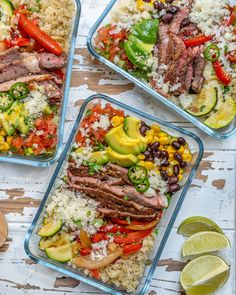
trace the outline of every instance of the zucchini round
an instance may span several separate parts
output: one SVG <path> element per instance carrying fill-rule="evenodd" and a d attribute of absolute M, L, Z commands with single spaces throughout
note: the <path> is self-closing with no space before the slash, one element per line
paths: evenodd
<path fill-rule="evenodd" d="M 0 6 L 2 9 L 8 16 L 12 16 L 14 13 L 14 7 L 11 1 L 7 0 L 0 0 Z"/>
<path fill-rule="evenodd" d="M 72 246 L 71 244 L 67 245 L 69 244 L 57 247 L 51 247 L 46 249 L 45 251 L 47 256 L 52 259 L 59 262 L 66 262 L 70 260 L 72 258 L 73 254 L 72 250 Z"/>
<path fill-rule="evenodd" d="M 48 221 L 44 223 L 38 232 L 38 235 L 42 237 L 48 237 L 52 236 L 58 232 L 61 229 L 62 225 L 62 220 L 58 219 L 51 218 L 46 220 Z"/>
<path fill-rule="evenodd" d="M 183 98 L 180 99 L 180 102 L 183 108 L 189 113 L 196 117 L 198 117 L 206 115 L 211 112 L 211 111 L 215 106 L 217 102 L 217 88 L 211 88 L 213 87 L 209 88 L 203 88 L 200 93 L 199 95 L 194 95 L 191 104 L 186 107 L 187 108 L 184 107 Z"/>
<path fill-rule="evenodd" d="M 204 124 L 213 129 L 218 129 L 223 128 L 230 124 L 232 122 L 236 115 L 236 103 L 234 99 L 232 98 L 228 98 L 219 109 L 217 112 L 212 115 L 206 120 L 205 119 Z"/>

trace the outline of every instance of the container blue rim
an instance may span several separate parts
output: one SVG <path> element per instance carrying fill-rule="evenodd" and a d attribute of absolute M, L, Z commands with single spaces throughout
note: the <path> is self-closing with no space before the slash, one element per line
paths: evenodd
<path fill-rule="evenodd" d="M 34 261 L 42 265 L 58 271 L 75 279 L 81 280 L 83 282 L 93 286 L 103 291 L 108 292 L 111 294 L 118 295 L 125 294 L 114 290 L 100 282 L 90 278 L 86 278 L 78 274 L 73 273 L 63 268 L 57 266 L 46 261 L 44 261 L 34 256 L 29 249 L 29 240 L 39 217 L 44 207 L 51 190 L 63 163 L 66 157 L 82 117 L 86 106 L 92 101 L 96 99 L 101 99 L 113 104 L 115 104 L 119 107 L 130 111 L 147 119 L 152 120 L 165 126 L 171 126 L 172 129 L 191 137 L 196 141 L 199 147 L 199 153 L 194 166 L 193 166 L 177 203 L 169 223 L 164 234 L 159 248 L 160 250 L 153 260 L 144 285 L 142 289 L 138 294 L 145 294 L 148 288 L 157 264 L 159 260 L 177 216 L 179 212 L 191 183 L 202 159 L 204 151 L 202 140 L 197 136 L 191 132 L 173 125 L 165 121 L 144 113 L 142 112 L 115 100 L 105 95 L 99 94 L 91 96 L 85 100 L 81 107 L 80 111 L 70 135 L 67 143 L 60 159 L 54 172 L 44 197 L 28 231 L 24 243 L 24 248 L 27 255 Z"/>
<path fill-rule="evenodd" d="M 12 156 L 13 155 L 0 156 L 0 162 L 14 163 L 38 167 L 47 167 L 52 165 L 58 160 L 60 156 L 62 151 L 64 131 L 64 126 L 67 106 L 70 87 L 72 67 L 73 63 L 74 51 L 75 53 L 76 40 L 81 12 L 81 5 L 80 0 L 74 0 L 76 7 L 76 11 L 72 34 L 71 40 L 67 66 L 67 73 L 65 81 L 65 86 L 62 100 L 63 102 L 61 108 L 59 127 L 58 134 L 58 142 L 56 150 L 53 155 L 53 158 L 45 159 L 47 160 L 40 161 L 35 158 L 31 158 L 21 157 L 16 155 Z"/>
<path fill-rule="evenodd" d="M 97 30 L 114 5 L 118 0 L 112 0 L 105 9 L 101 15 L 92 27 L 88 34 L 87 39 L 87 47 L 90 53 L 98 60 L 111 68 L 120 74 L 121 74 L 138 86 L 142 88 L 156 99 L 156 100 L 160 101 L 178 114 L 186 119 L 202 130 L 204 132 L 211 136 L 221 140 L 226 139 L 232 136 L 236 133 L 236 127 L 229 132 L 222 134 L 219 132 L 215 131 L 207 126 L 191 115 L 163 96 L 156 92 L 150 87 L 140 80 L 131 75 L 127 72 L 97 53 L 93 48 L 92 41 L 94 34 Z"/>

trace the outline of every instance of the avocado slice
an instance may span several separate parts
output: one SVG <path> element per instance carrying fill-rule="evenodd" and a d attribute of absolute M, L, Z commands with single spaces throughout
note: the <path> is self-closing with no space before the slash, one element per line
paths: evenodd
<path fill-rule="evenodd" d="M 138 23 L 132 27 L 131 32 L 134 35 L 139 39 L 144 42 L 147 43 L 155 44 L 157 42 L 157 38 L 159 25 L 159 20 L 157 19 L 149 19 L 147 20 L 143 20 Z"/>
<path fill-rule="evenodd" d="M 211 112 L 211 111 L 215 106 L 217 103 L 217 88 L 215 87 L 211 87 L 207 88 L 203 88 L 199 94 L 194 96 L 193 95 L 193 100 L 191 104 L 186 108 L 185 109 L 187 112 L 197 117 L 205 115 Z M 184 108 L 184 97 L 179 100 L 181 104 Z"/>
<path fill-rule="evenodd" d="M 3 113 L 1 114 L 0 115 L 0 123 L 4 130 L 7 134 L 9 136 L 13 135 L 15 131 L 15 127 L 7 120 L 6 119 L 5 114 Z"/>
<path fill-rule="evenodd" d="M 63 231 L 61 231 L 61 232 L 51 237 L 42 237 L 40 240 L 39 244 L 39 248 L 44 251 L 46 249 L 50 247 L 54 247 L 61 246 L 66 244 L 70 244 L 71 240 L 70 242 L 71 235 Z"/>
<path fill-rule="evenodd" d="M 141 120 L 138 119 L 134 117 L 129 116 L 124 119 L 124 130 L 127 135 L 132 138 L 140 140 L 143 144 L 144 146 L 144 150 L 146 150 L 148 142 L 147 138 L 143 137 L 140 132 L 139 129 L 141 124 Z"/>
<path fill-rule="evenodd" d="M 72 246 L 71 244 L 67 244 L 62 246 L 56 247 L 50 247 L 45 250 L 47 256 L 52 259 L 59 262 L 66 262 L 70 260 L 72 258 L 73 254 L 72 250 Z"/>
<path fill-rule="evenodd" d="M 89 162 L 93 162 L 99 164 L 99 165 L 103 165 L 107 163 L 109 160 L 107 156 L 105 151 L 99 151 L 91 153 L 91 157 L 89 158 Z"/>
<path fill-rule="evenodd" d="M 48 237 L 52 236 L 58 232 L 61 229 L 62 225 L 62 220 L 60 219 L 55 219 L 52 217 L 47 219 L 46 220 L 38 232 L 38 235 L 42 237 Z"/>
<path fill-rule="evenodd" d="M 232 122 L 236 115 L 236 103 L 234 99 L 232 98 L 228 98 L 219 109 L 217 112 L 212 115 L 206 120 L 203 123 L 209 127 L 213 129 L 218 129 L 223 128 L 230 124 Z"/>
<path fill-rule="evenodd" d="M 110 161 L 113 163 L 117 164 L 122 167 L 129 167 L 134 165 L 137 164 L 138 160 L 138 158 L 132 154 L 123 155 L 116 152 L 110 147 L 108 147 L 107 150 L 107 155 Z"/>
<path fill-rule="evenodd" d="M 154 45 L 154 44 L 145 43 L 133 35 L 131 34 L 128 39 L 134 51 L 141 54 L 145 56 L 148 56 L 152 52 Z"/>
<path fill-rule="evenodd" d="M 30 131 L 30 127 L 29 125 L 25 123 L 25 119 L 22 115 L 19 119 L 19 124 L 17 128 L 20 132 L 21 134 L 28 135 L 29 131 Z"/>
<path fill-rule="evenodd" d="M 106 133 L 105 139 L 106 143 L 115 151 L 118 153 L 126 155 L 128 154 L 132 154 L 136 155 L 142 153 L 145 149 L 143 142 L 138 139 L 133 139 L 126 135 L 123 128 L 123 124 L 119 126 L 114 128 L 113 128 Z"/>
<path fill-rule="evenodd" d="M 128 40 L 124 45 L 125 52 L 130 62 L 140 69 L 145 71 L 149 71 L 150 69 L 151 68 L 147 65 L 147 61 L 148 57 L 144 56 L 146 55 L 141 54 L 133 49 L 132 45 Z"/>
<path fill-rule="evenodd" d="M 43 112 L 44 114 L 48 115 L 52 114 L 53 111 L 52 110 L 49 105 L 50 104 L 47 104 L 44 109 Z"/>
<path fill-rule="evenodd" d="M 0 0 L 0 6 L 2 9 L 8 16 L 12 16 L 14 13 L 14 7 L 11 1 L 7 0 Z"/>

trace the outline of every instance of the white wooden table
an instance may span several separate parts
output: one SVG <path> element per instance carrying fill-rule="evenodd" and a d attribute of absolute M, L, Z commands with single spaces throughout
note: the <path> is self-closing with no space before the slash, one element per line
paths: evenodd
<path fill-rule="evenodd" d="M 67 112 L 64 141 L 65 143 L 78 112 L 78 105 L 91 94 L 104 93 L 127 104 L 133 105 L 149 113 L 154 114 L 177 125 L 188 129 L 197 134 L 203 139 L 205 147 L 204 158 L 194 181 L 188 193 L 183 206 L 179 214 L 151 283 L 149 295 L 169 295 L 182 294 L 179 282 L 180 271 L 184 265 L 180 253 L 181 246 L 184 240 L 182 236 L 177 235 L 176 229 L 184 218 L 194 215 L 202 215 L 211 218 L 221 226 L 234 245 L 235 187 L 236 137 L 220 142 L 210 138 L 192 125 L 170 111 L 128 81 L 91 58 L 86 48 L 86 37 L 91 26 L 108 4 L 109 0 L 82 0 L 82 13 L 77 41 L 77 46 L 73 70 L 72 85 Z M 55 167 L 43 169 L 10 164 L 0 163 L 0 210 L 5 214 L 9 224 L 9 236 L 7 242 L 0 250 L 0 295 L 29 294 L 33 295 L 40 294 L 103 294 L 100 291 L 73 279 L 66 277 L 59 273 L 36 264 L 29 259 L 24 252 L 23 245 L 25 235 L 43 196 Z M 234 248 L 224 251 L 224 257 L 232 265 L 230 281 L 217 293 L 221 295 L 235 295 L 233 270 L 235 269 L 235 263 L 233 258 Z"/>

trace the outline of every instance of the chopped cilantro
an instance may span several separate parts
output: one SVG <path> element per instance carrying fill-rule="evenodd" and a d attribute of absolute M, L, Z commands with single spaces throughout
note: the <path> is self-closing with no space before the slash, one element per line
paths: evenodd
<path fill-rule="evenodd" d="M 89 217 L 91 216 L 91 210 L 89 210 L 88 212 L 87 210 L 86 216 Z"/>
<path fill-rule="evenodd" d="M 74 219 L 74 223 L 80 227 L 82 227 L 82 224 L 80 219 L 79 219 L 75 221 Z"/>
<path fill-rule="evenodd" d="M 128 196 L 124 196 L 124 198 L 123 198 L 126 202 L 127 200 L 128 202 L 129 198 Z"/>
<path fill-rule="evenodd" d="M 165 193 L 166 198 L 167 197 L 168 202 L 168 206 L 169 206 L 172 196 L 172 194 L 167 192 L 168 193 Z"/>
<path fill-rule="evenodd" d="M 231 87 L 229 86 L 224 86 L 223 89 L 223 94 L 229 93 L 231 89 Z"/>
<path fill-rule="evenodd" d="M 202 112 L 206 107 L 206 105 L 202 105 L 200 108 L 200 112 Z"/>
<path fill-rule="evenodd" d="M 227 54 L 228 52 L 228 46 L 226 44 L 224 47 L 224 53 Z"/>
<path fill-rule="evenodd" d="M 158 235 L 159 233 L 159 229 L 155 229 L 154 232 L 154 234 Z"/>
<path fill-rule="evenodd" d="M 39 12 L 39 8 L 35 7 L 27 9 L 32 12 Z"/>
<path fill-rule="evenodd" d="M 66 183 L 68 183 L 68 177 L 66 175 L 61 179 Z"/>
<path fill-rule="evenodd" d="M 97 219 L 95 219 L 93 223 L 93 224 L 97 224 L 102 226 L 104 223 L 103 219 L 99 218 Z"/>
<path fill-rule="evenodd" d="M 88 109 L 86 112 L 86 116 L 90 116 L 92 113 L 91 109 Z"/>
<path fill-rule="evenodd" d="M 103 166 L 99 164 L 91 162 L 89 162 L 88 161 L 87 166 L 89 166 L 89 175 L 93 175 L 95 173 L 100 171 Z"/>
<path fill-rule="evenodd" d="M 126 220 L 128 223 L 129 225 L 131 222 L 130 217 L 127 217 Z"/>
<path fill-rule="evenodd" d="M 105 148 L 103 144 L 99 141 L 97 141 L 96 144 L 96 149 L 99 151 L 103 151 Z"/>

